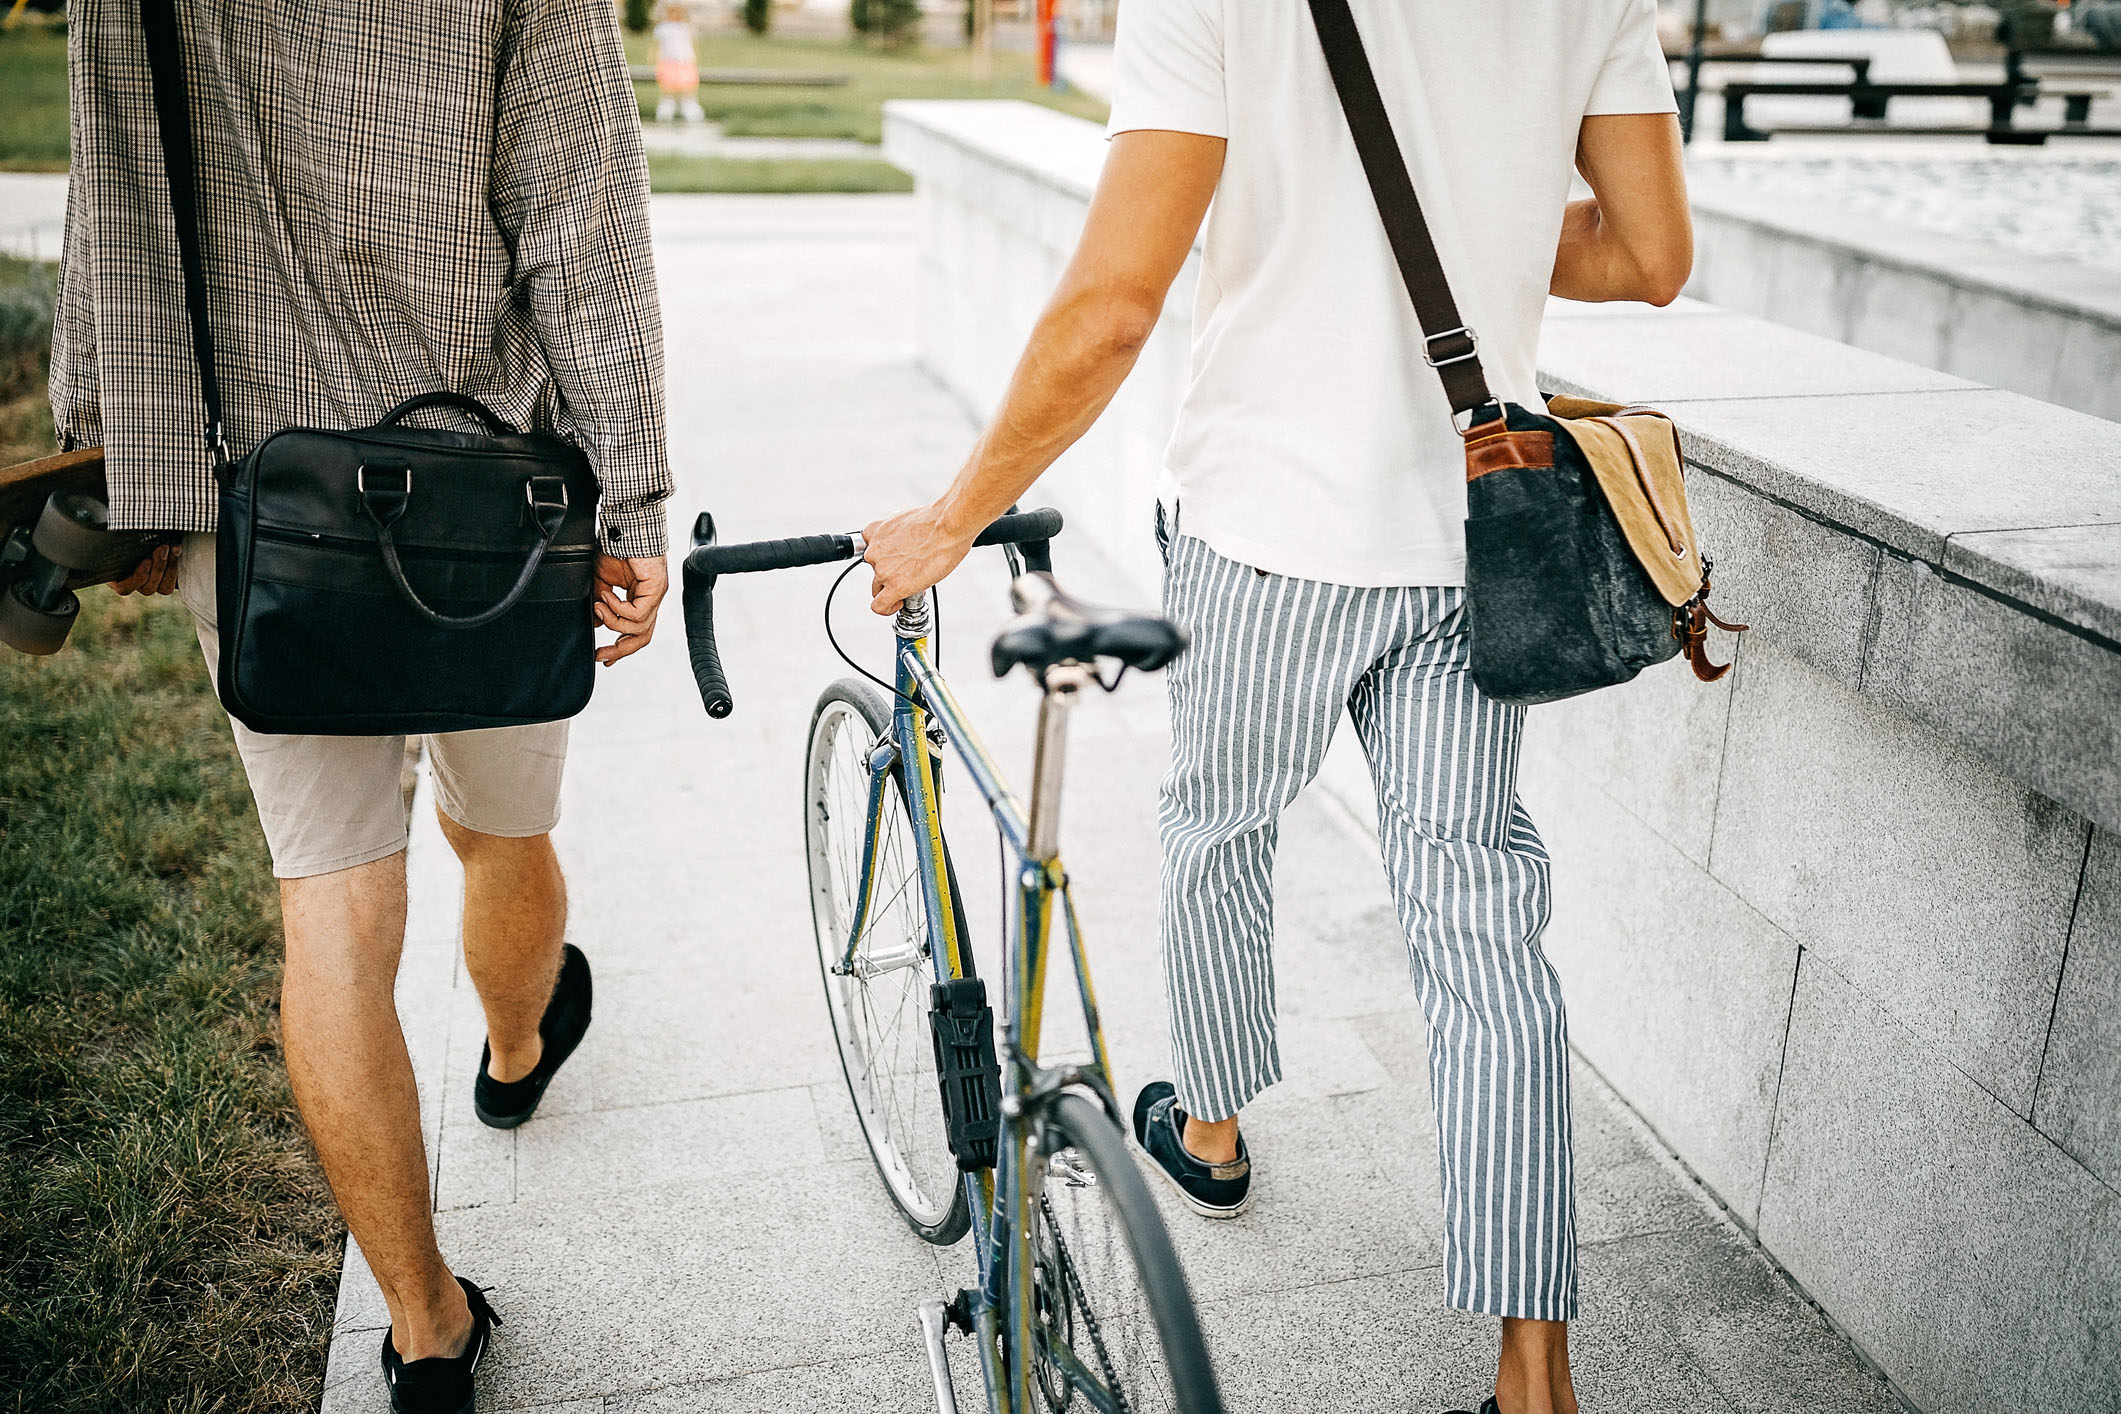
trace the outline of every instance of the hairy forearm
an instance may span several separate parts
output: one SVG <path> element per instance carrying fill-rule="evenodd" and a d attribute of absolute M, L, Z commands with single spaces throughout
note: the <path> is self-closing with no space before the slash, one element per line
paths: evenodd
<path fill-rule="evenodd" d="M 1096 287 L 1063 288 L 1041 316 L 996 414 L 938 506 L 947 527 L 967 538 L 1005 512 L 1068 447 L 1080 438 L 1104 411 L 1132 368 L 1153 327 L 1156 314 L 1144 296 Z"/>

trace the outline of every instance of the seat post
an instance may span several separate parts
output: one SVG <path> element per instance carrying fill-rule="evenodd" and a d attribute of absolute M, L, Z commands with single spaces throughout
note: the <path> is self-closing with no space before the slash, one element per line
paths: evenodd
<path fill-rule="evenodd" d="M 1089 669 L 1077 664 L 1059 664 L 1046 669 L 1037 732 L 1026 852 L 1031 862 L 1045 865 L 1057 856 L 1062 784 L 1069 715 L 1091 675 Z"/>

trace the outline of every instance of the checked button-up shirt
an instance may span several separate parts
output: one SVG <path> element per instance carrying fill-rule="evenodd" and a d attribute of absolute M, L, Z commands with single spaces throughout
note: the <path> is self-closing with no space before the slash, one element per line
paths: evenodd
<path fill-rule="evenodd" d="M 667 470 L 662 350 L 638 109 L 610 0 L 180 0 L 206 279 L 228 444 L 238 457 L 282 427 L 362 428 L 412 395 L 446 388 L 474 396 L 519 426 L 552 429 L 582 445 L 601 483 L 600 536 L 608 553 L 635 558 L 663 553 Z M 53 412 L 62 437 L 104 447 L 114 527 L 210 531 L 217 508 L 137 0 L 72 0 L 69 17 L 72 163 L 51 376 Z"/>

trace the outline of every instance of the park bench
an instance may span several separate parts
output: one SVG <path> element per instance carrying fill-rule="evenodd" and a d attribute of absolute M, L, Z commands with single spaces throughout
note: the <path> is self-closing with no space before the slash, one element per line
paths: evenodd
<path fill-rule="evenodd" d="M 1698 61 L 1703 65 L 1793 65 L 1807 67 L 1838 65 L 1849 67 L 1858 83 L 1868 82 L 1872 58 L 1866 55 L 1814 56 L 1782 54 L 1766 54 L 1755 48 L 1710 51 L 1703 53 Z M 1684 51 L 1676 52 L 1666 51 L 1667 63 L 1692 63 L 1692 56 Z"/>
<path fill-rule="evenodd" d="M 2091 102 L 2111 96 L 2109 89 L 2051 89 L 2034 79 L 1993 83 L 1877 82 L 1745 82 L 1724 85 L 1724 139 L 1728 142 L 1766 141 L 1774 132 L 1814 134 L 1856 132 L 1913 135 L 1981 135 L 1993 144 L 2040 145 L 2051 135 L 2118 137 L 2121 128 L 2093 128 L 2089 121 Z M 1851 101 L 1853 117 L 1863 125 L 1780 125 L 1768 130 L 1752 128 L 1745 120 L 1745 103 L 1755 96 L 1845 97 Z M 1896 97 L 1984 99 L 1990 106 L 1990 123 L 1985 129 L 1962 126 L 1884 126 L 1889 101 Z M 2022 128 L 2014 125 L 2015 110 L 2045 96 L 2061 97 L 2065 104 L 2065 122 L 2061 128 Z"/>

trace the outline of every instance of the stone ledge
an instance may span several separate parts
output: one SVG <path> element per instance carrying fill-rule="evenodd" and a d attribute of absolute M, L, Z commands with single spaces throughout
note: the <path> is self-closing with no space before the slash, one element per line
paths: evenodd
<path fill-rule="evenodd" d="M 1851 251 L 1873 263 L 2075 318 L 2087 319 L 2121 333 L 2121 273 L 2002 249 L 1992 245 L 1881 220 L 1869 214 L 1709 176 L 1697 170 L 1688 172 L 1689 199 L 1697 214 L 1745 223 L 1819 246 L 1823 260 Z"/>

